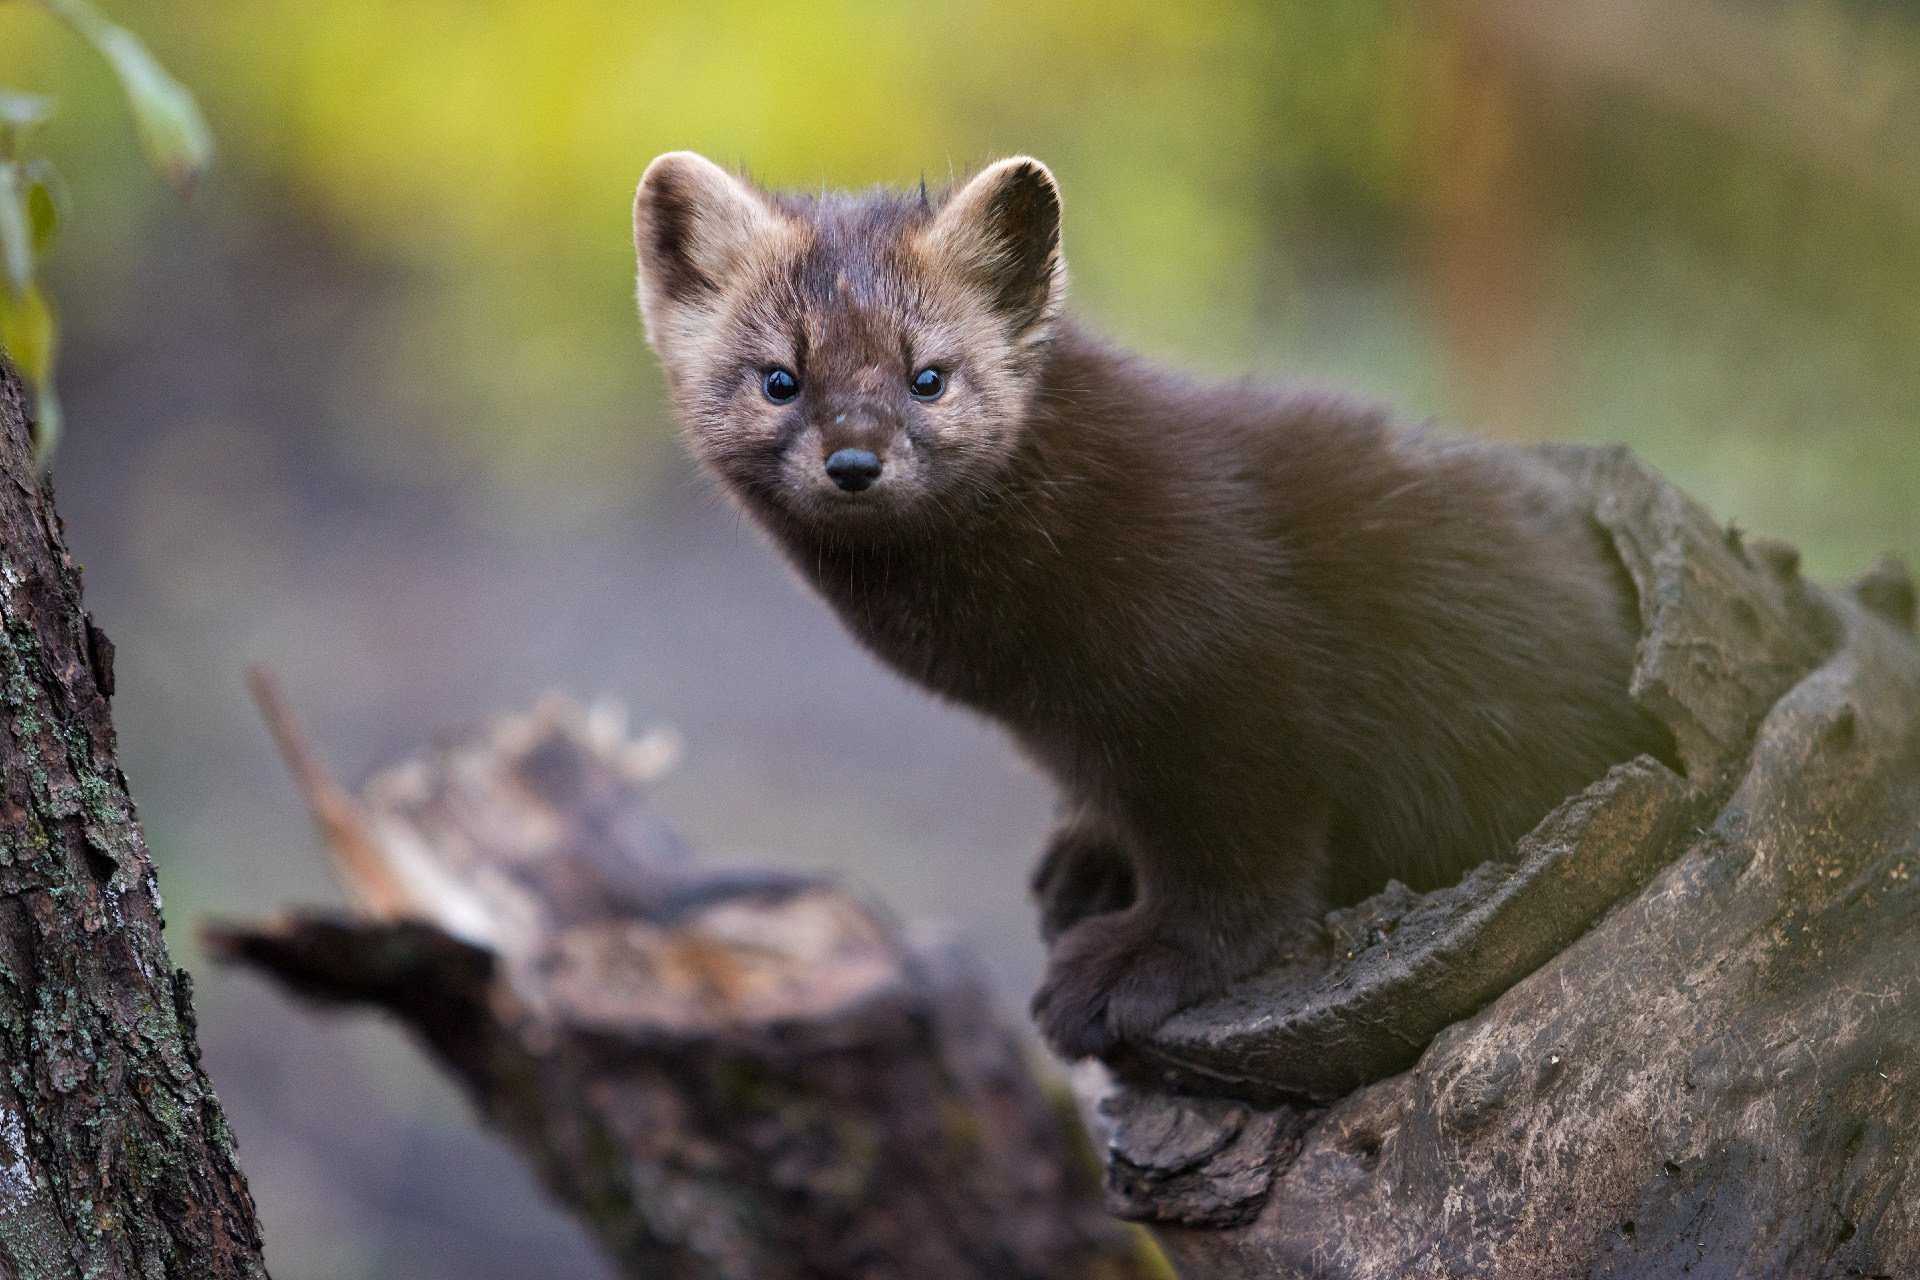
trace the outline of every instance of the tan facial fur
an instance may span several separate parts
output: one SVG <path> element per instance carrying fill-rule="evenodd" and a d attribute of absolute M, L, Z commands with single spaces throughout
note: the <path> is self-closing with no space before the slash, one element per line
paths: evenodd
<path fill-rule="evenodd" d="M 640 306 L 650 340 L 664 363 L 682 424 L 699 455 L 748 506 L 764 513 L 851 531 L 936 524 L 990 498 L 995 477 L 1011 458 L 1064 289 L 1057 190 L 1045 166 L 1024 157 L 998 162 L 947 197 L 880 191 L 854 195 L 789 196 L 763 192 L 691 152 L 657 158 L 642 178 L 634 206 Z M 879 479 L 862 492 L 846 492 L 831 480 L 823 464 L 837 449 L 870 450 L 883 465 Z M 762 387 L 772 368 L 789 369 L 800 382 L 799 394 L 788 404 L 771 403 Z M 909 389 L 916 372 L 941 369 L 945 388 L 934 401 L 916 399 Z"/>

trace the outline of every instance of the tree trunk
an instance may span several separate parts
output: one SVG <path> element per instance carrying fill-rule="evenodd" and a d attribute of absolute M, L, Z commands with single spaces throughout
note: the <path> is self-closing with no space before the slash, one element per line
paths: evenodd
<path fill-rule="evenodd" d="M 7 1069 L 0 1081 L 0 1276 L 23 1280 L 216 1279 L 265 1276 L 253 1203 L 235 1160 L 233 1138 L 200 1064 L 187 974 L 172 968 L 163 939 L 161 905 L 149 857 L 116 755 L 108 702 L 112 689 L 112 646 L 81 608 L 79 570 L 66 551 L 50 488 L 34 474 L 22 388 L 0 357 L 0 702 L 0 777 L 0 1037 Z"/>

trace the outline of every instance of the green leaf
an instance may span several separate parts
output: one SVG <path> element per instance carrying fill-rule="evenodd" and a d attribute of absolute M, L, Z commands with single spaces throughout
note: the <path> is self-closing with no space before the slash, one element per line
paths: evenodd
<path fill-rule="evenodd" d="M 62 18 L 108 61 L 125 91 L 144 145 L 153 163 L 182 196 L 189 195 L 212 162 L 213 148 L 212 135 L 191 93 L 167 72 L 133 33 L 107 20 L 88 0 L 39 0 L 46 9 Z"/>
<path fill-rule="evenodd" d="M 51 379 L 57 325 L 51 305 L 39 287 L 31 284 L 17 294 L 0 294 L 0 349 L 4 349 L 24 377 L 38 389 Z"/>
<path fill-rule="evenodd" d="M 66 192 L 55 170 L 44 160 L 28 162 L 24 169 L 26 184 L 26 212 L 31 231 L 32 250 L 37 257 L 44 257 L 57 232 L 66 207 Z"/>
<path fill-rule="evenodd" d="M 30 284 L 18 293 L 0 293 L 0 349 L 4 349 L 24 377 L 38 391 L 51 381 L 57 325 L 52 307 L 38 286 Z"/>
<path fill-rule="evenodd" d="M 63 416 L 52 378 L 58 323 L 49 301 L 37 286 L 30 285 L 18 294 L 0 292 L 0 348 L 13 362 L 33 392 L 35 409 L 34 441 L 36 465 L 45 465 L 61 433 Z"/>
<path fill-rule="evenodd" d="M 25 174 L 22 166 L 14 162 L 0 160 L 0 281 L 8 298 L 16 298 L 24 294 L 32 284 L 34 264 L 34 239 L 31 216 L 28 209 Z"/>

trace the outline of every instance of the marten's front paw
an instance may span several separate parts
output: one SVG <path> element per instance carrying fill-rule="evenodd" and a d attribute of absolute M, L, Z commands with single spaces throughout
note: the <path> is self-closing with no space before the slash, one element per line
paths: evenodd
<path fill-rule="evenodd" d="M 1132 865 L 1118 843 L 1076 825 L 1055 832 L 1032 878 L 1031 889 L 1040 906 L 1042 939 L 1051 944 L 1075 924 L 1089 917 L 1123 911 L 1135 900 L 1135 887 Z"/>
<path fill-rule="evenodd" d="M 1175 944 L 1156 919 L 1138 905 L 1123 912 L 1086 918 L 1061 935 L 1050 956 L 1047 974 L 1031 1006 L 1044 1038 L 1066 1059 L 1107 1055 L 1127 1041 L 1142 1039 L 1176 1010 L 1218 990 L 1222 984 L 1215 965 Z"/>

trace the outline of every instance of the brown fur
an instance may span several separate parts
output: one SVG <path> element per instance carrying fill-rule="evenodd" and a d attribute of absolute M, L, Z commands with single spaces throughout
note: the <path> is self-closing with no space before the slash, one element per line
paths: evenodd
<path fill-rule="evenodd" d="M 1058 315 L 1065 282 L 1057 189 L 1045 166 L 1022 157 L 998 163 L 952 194 L 769 195 L 684 152 L 651 165 L 635 200 L 641 306 L 693 446 L 868 648 L 926 688 L 1000 721 L 1060 785 L 1066 817 L 1035 877 L 1053 953 L 1034 1009 L 1049 1040 L 1065 1054 L 1111 1053 L 1177 1009 L 1258 968 L 1314 932 L 1319 915 L 1395 879 L 1432 888 L 1510 847 L 1548 809 L 1616 761 L 1665 747 L 1664 734 L 1626 695 L 1636 627 L 1629 590 L 1600 533 L 1565 482 L 1523 453 L 1396 428 L 1380 411 L 1331 397 L 1244 385 L 1202 386 L 1113 350 Z M 883 459 L 881 482 L 848 494 L 825 476 L 823 458 L 851 446 Z M 769 403 L 759 381 L 770 365 L 794 370 L 803 388 L 791 405 Z M 913 372 L 930 364 L 949 371 L 946 394 L 927 404 L 907 394 Z"/>

